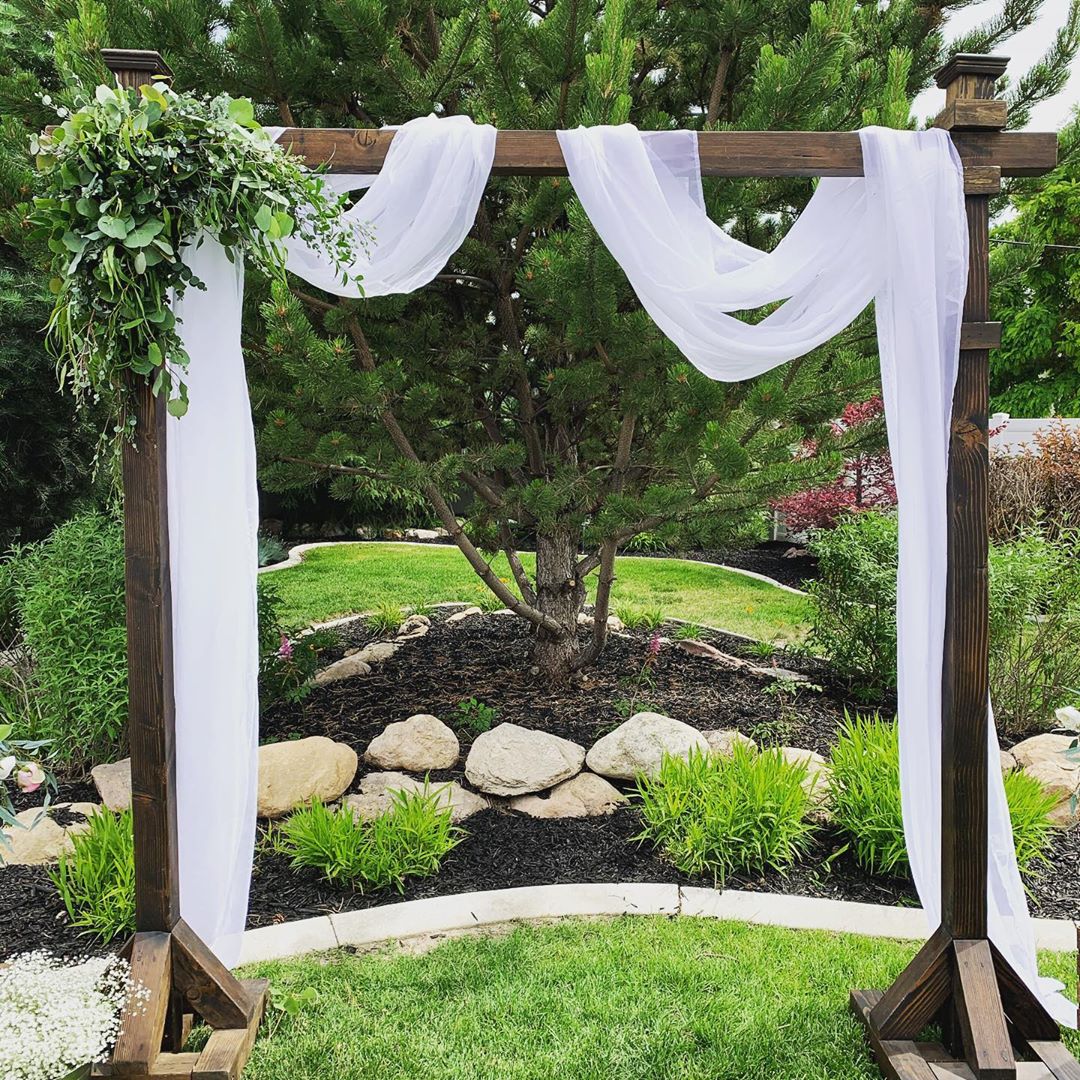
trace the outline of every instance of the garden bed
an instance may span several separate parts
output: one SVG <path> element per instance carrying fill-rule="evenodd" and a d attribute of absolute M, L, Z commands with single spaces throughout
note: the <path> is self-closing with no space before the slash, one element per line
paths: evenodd
<path fill-rule="evenodd" d="M 762 658 L 745 641 L 715 632 L 703 635 L 724 652 L 806 674 L 822 689 L 801 689 L 686 654 L 674 642 L 662 650 L 645 683 L 640 677 L 650 633 L 643 630 L 612 637 L 602 663 L 582 684 L 552 689 L 529 668 L 529 632 L 517 618 L 499 615 L 475 616 L 455 626 L 445 624 L 445 612 L 435 615 L 430 633 L 408 643 L 369 675 L 318 687 L 300 703 L 271 705 L 262 718 L 262 739 L 269 742 L 320 734 L 352 745 L 360 755 L 387 724 L 424 711 L 451 720 L 459 701 L 473 697 L 497 710 L 496 721 L 545 730 L 588 746 L 622 722 L 627 712 L 651 708 L 703 729 L 734 728 L 762 742 L 804 747 L 827 755 L 845 709 L 868 711 L 830 680 L 828 668 L 813 658 L 786 651 Z M 402 898 L 410 899 L 496 888 L 547 883 L 641 881 L 712 885 L 713 881 L 679 874 L 650 844 L 633 842 L 642 825 L 632 806 L 595 819 L 538 820 L 492 808 L 465 821 L 466 839 L 446 857 L 438 875 L 408 882 Z M 829 826 L 818 829 L 807 856 L 784 874 L 774 871 L 728 878 L 728 887 L 889 904 L 915 904 L 914 888 L 907 879 L 871 875 L 856 863 L 843 837 Z M 256 860 L 249 914 L 249 927 L 391 902 L 401 895 L 387 888 L 364 893 L 328 883 L 312 870 L 292 870 L 285 857 L 261 844 Z M 70 929 L 44 867 L 0 868 L 0 957 L 35 946 L 73 953 L 87 947 Z M 1033 915 L 1074 919 L 1080 911 L 1080 828 L 1055 838 L 1047 867 L 1028 881 Z M 342 642 L 326 659 L 372 640 L 371 630 L 360 621 L 341 627 Z M 463 753 L 459 766 L 431 774 L 434 781 L 462 780 L 470 735 L 460 731 Z M 85 783 L 62 784 L 60 801 L 92 799 Z M 878 702 L 882 716 L 891 716 L 892 702 Z M 357 790 L 367 766 L 362 765 L 351 790 Z"/>

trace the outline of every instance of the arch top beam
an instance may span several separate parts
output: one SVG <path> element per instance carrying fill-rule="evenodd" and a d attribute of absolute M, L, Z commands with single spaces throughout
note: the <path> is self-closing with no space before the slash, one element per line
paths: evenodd
<path fill-rule="evenodd" d="M 698 133 L 702 175 L 716 177 L 771 177 L 860 176 L 863 171 L 861 146 L 857 132 L 761 132 L 726 131 Z M 286 128 L 278 141 L 303 158 L 310 167 L 327 164 L 329 171 L 339 173 L 378 173 L 396 132 L 390 130 L 334 128 Z M 951 134 L 966 168 L 998 167 L 1004 176 L 1041 175 L 1056 166 L 1057 138 L 1056 133 L 983 131 L 955 131 Z M 492 175 L 566 176 L 567 169 L 554 130 L 502 130 L 498 131 Z"/>

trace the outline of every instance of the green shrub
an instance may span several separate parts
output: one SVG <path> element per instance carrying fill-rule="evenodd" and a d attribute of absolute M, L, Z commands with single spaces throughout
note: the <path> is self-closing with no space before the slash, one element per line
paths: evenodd
<path fill-rule="evenodd" d="M 452 825 L 450 807 L 440 805 L 439 789 L 429 790 L 426 784 L 423 791 L 394 793 L 394 803 L 390 811 L 369 821 L 358 821 L 347 807 L 339 811 L 327 807 L 318 801 L 292 814 L 280 828 L 275 838 L 275 847 L 290 856 L 293 867 L 314 867 L 329 880 L 351 885 L 359 889 L 391 886 L 402 892 L 407 878 L 428 876 L 437 872 L 443 858 L 464 836 L 463 831 Z"/>
<path fill-rule="evenodd" d="M 295 702 L 304 698 L 312 689 L 311 680 L 321 664 L 321 653 L 339 643 L 339 637 L 333 630 L 324 629 L 302 634 L 295 633 L 285 626 L 281 617 L 282 601 L 276 587 L 266 575 L 259 575 L 257 588 L 259 657 L 259 701 L 261 709 L 280 701 Z"/>
<path fill-rule="evenodd" d="M 809 797 L 802 785 L 807 773 L 805 764 L 787 762 L 776 749 L 757 753 L 737 744 L 731 757 L 692 752 L 687 760 L 666 755 L 655 778 L 640 777 L 637 782 L 637 798 L 645 827 L 636 839 L 649 840 L 662 849 L 678 870 L 689 875 L 708 873 L 721 885 L 729 874 L 742 871 L 783 870 L 805 853 L 813 826 L 805 819 L 810 806 Z"/>
<path fill-rule="evenodd" d="M 810 648 L 828 658 L 838 675 L 849 682 L 854 693 L 867 700 L 874 700 L 896 685 L 896 574 L 898 547 L 896 514 L 867 511 L 841 516 L 833 528 L 814 535 L 809 548 L 819 559 L 819 578 L 808 585 L 812 608 L 811 630 L 808 641 Z"/>
<path fill-rule="evenodd" d="M 391 636 L 397 633 L 404 620 L 403 609 L 398 604 L 387 601 L 380 604 L 375 611 L 366 617 L 366 623 L 375 633 L 381 636 Z"/>
<path fill-rule="evenodd" d="M 626 628 L 630 630 L 644 630 L 653 631 L 659 628 L 664 622 L 664 616 L 661 609 L 640 609 L 630 606 L 618 606 L 616 610 L 616 614 Z"/>
<path fill-rule="evenodd" d="M 1053 543 L 1037 532 L 1029 532 L 1012 541 L 991 548 L 989 568 L 990 584 L 990 679 L 996 718 L 1000 729 L 1018 735 L 1050 723 L 1056 708 L 1075 702 L 1080 684 L 1080 544 L 1076 534 L 1063 531 Z"/>
<path fill-rule="evenodd" d="M 257 566 L 262 567 L 286 561 L 288 557 L 288 550 L 279 538 L 259 532 L 257 539 Z"/>
<path fill-rule="evenodd" d="M 94 513 L 80 516 L 57 528 L 42 544 L 21 554 L 16 588 L 19 624 L 34 665 L 33 679 L 41 704 L 40 715 L 31 714 L 25 733 L 30 740 L 50 739 L 53 758 L 73 766 L 123 757 L 126 742 L 127 682 L 123 539 L 121 523 L 112 516 Z"/>
<path fill-rule="evenodd" d="M 901 875 L 909 872 L 901 809 L 898 725 L 869 716 L 848 717 L 845 721 L 831 755 L 832 774 L 830 784 L 831 806 L 834 822 L 849 837 L 857 862 L 872 873 Z M 1018 771 L 1005 776 L 1005 788 L 1011 817 L 1018 864 L 1022 872 L 1027 872 L 1043 859 L 1054 828 L 1048 816 L 1057 802 L 1036 780 Z"/>
<path fill-rule="evenodd" d="M 67 912 L 71 924 L 104 943 L 135 928 L 135 876 L 132 816 L 130 809 L 118 814 L 103 808 L 89 817 L 88 830 L 72 837 L 74 852 L 62 855 L 50 874 Z"/>
<path fill-rule="evenodd" d="M 850 838 L 857 862 L 873 874 L 902 874 L 909 871 L 903 829 L 899 775 L 899 742 L 897 725 L 874 717 L 845 715 L 845 720 L 832 751 L 830 788 L 831 810 L 835 823 Z"/>
<path fill-rule="evenodd" d="M 452 722 L 456 728 L 469 732 L 475 735 L 485 732 L 491 729 L 497 716 L 497 709 L 472 697 L 458 702 Z"/>

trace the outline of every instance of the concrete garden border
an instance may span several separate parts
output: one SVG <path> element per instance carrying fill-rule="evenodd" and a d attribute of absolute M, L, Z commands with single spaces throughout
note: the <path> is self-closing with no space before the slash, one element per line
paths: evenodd
<path fill-rule="evenodd" d="M 347 946 L 366 946 L 488 927 L 580 917 L 647 915 L 674 917 L 702 917 L 798 929 L 828 931 L 923 942 L 928 931 L 923 909 L 737 890 L 718 890 L 669 884 L 642 883 L 582 884 L 533 886 L 474 892 L 403 902 L 282 923 L 244 932 L 240 964 L 281 959 Z M 1070 920 L 1033 919 L 1037 947 L 1054 952 L 1072 952 L 1077 946 L 1077 925 Z"/>

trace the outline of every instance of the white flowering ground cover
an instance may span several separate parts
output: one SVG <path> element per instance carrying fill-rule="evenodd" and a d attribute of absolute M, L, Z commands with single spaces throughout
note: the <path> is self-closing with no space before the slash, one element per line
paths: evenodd
<path fill-rule="evenodd" d="M 17 955 L 0 968 L 0 1077 L 4 1080 L 59 1080 L 106 1056 L 118 1035 L 120 1011 L 131 990 L 130 971 L 126 962 L 114 956 L 71 961 L 39 951 Z M 146 998 L 145 988 L 138 988 L 137 997 Z"/>

